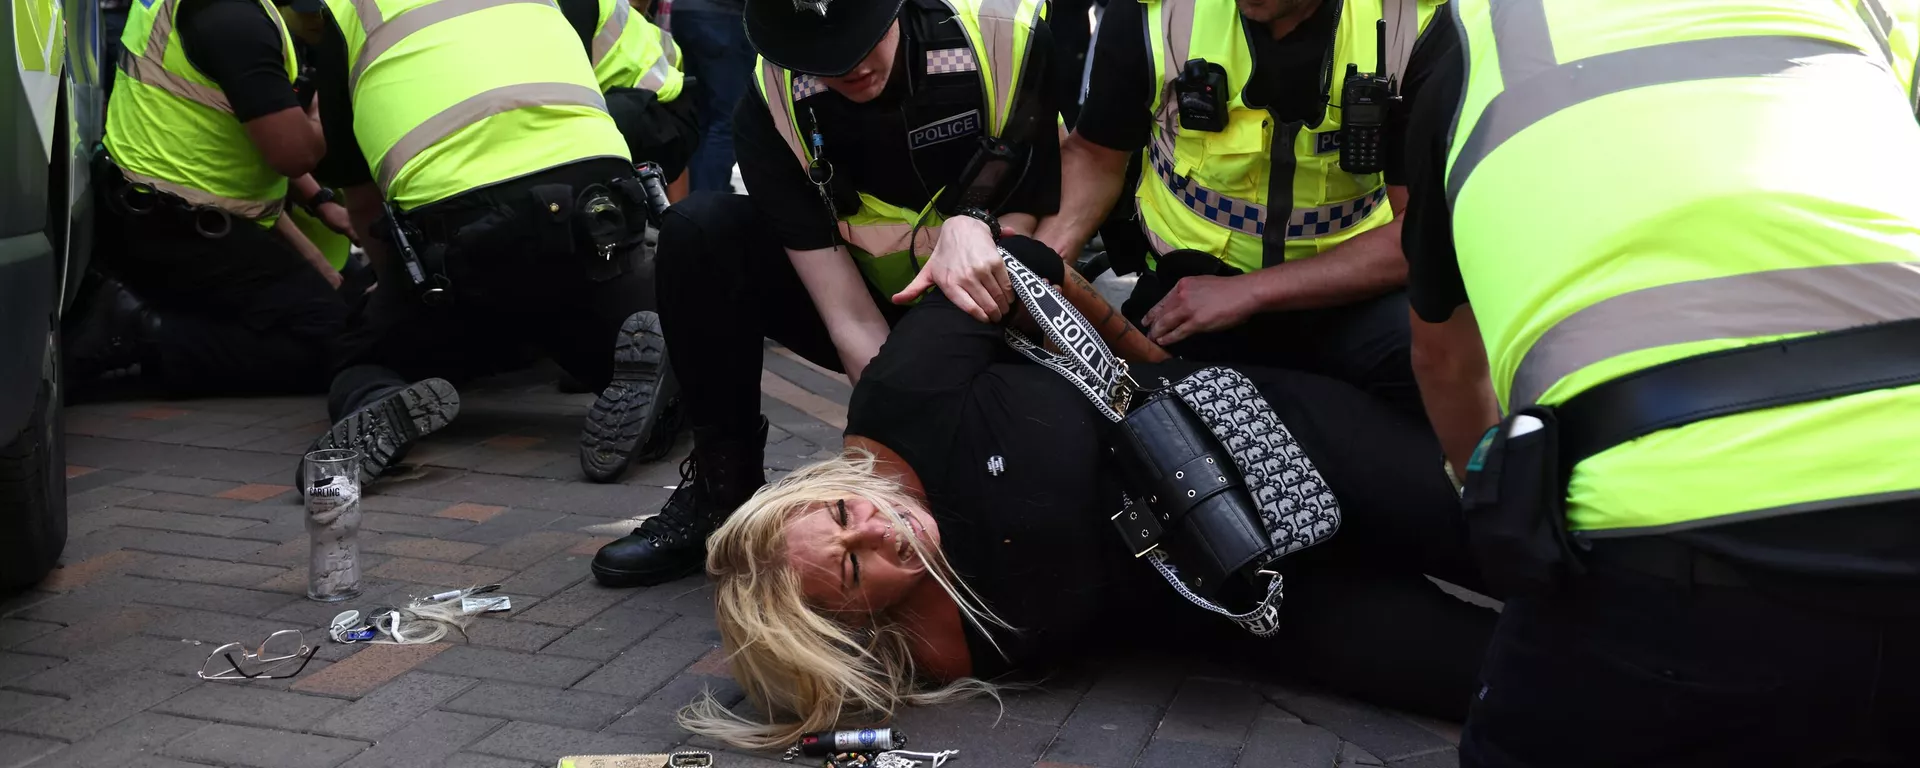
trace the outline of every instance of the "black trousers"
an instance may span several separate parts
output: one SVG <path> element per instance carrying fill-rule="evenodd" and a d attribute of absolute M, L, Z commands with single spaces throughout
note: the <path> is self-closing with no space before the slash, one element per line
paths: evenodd
<path fill-rule="evenodd" d="M 389 390 L 423 378 L 438 377 L 458 382 L 527 365 L 529 348 L 545 354 L 585 385 L 599 390 L 611 380 L 614 344 L 623 321 L 632 313 L 652 308 L 652 280 L 644 267 L 603 282 L 588 278 L 588 261 L 600 258 L 589 243 L 575 238 L 570 198 L 557 214 L 546 207 L 565 195 L 556 190 L 580 190 L 630 172 L 620 160 L 595 159 L 566 165 L 429 204 L 406 215 L 421 227 L 427 240 L 449 243 L 445 259 L 454 297 L 451 307 L 431 308 L 420 299 L 397 257 L 379 265 L 380 282 L 339 343 L 328 413 L 335 421 Z"/>
<path fill-rule="evenodd" d="M 1793 577 L 1769 577 L 1762 588 L 1684 583 L 1602 564 L 1552 598 L 1508 601 L 1483 668 L 1483 681 L 1460 744 L 1462 766 L 1799 766 L 1920 764 L 1920 742 L 1911 735 L 1920 717 L 1920 619 L 1836 613 L 1821 604 L 1848 602 L 1780 599 Z M 1906 588 L 1904 602 L 1913 605 L 1920 589 Z M 1874 587 L 1841 587 L 1836 597 Z"/>
<path fill-rule="evenodd" d="M 1181 357 L 1215 363 L 1234 363 L 1284 368 L 1314 373 L 1345 381 L 1384 401 L 1403 412 L 1424 419 L 1424 407 L 1411 369 L 1408 300 L 1403 290 L 1353 304 L 1328 308 L 1257 314 L 1241 326 L 1217 332 L 1196 335 L 1170 346 L 1170 351 Z M 1178 282 L 1168 280 L 1152 271 L 1142 272 L 1134 290 L 1123 306 L 1123 314 L 1137 324 Z"/>
<path fill-rule="evenodd" d="M 274 231 L 235 219 L 225 237 L 209 238 L 198 233 L 186 213 L 164 208 L 143 214 L 117 213 L 118 204 L 110 199 L 101 208 L 102 257 L 105 267 L 158 315 L 161 323 L 142 375 L 165 392 L 175 397 L 318 392 L 325 387 L 329 347 L 347 319 L 347 306 L 316 269 Z M 118 194 L 110 185 L 104 194 Z"/>
<path fill-rule="evenodd" d="M 692 427 L 750 434 L 758 428 L 763 339 L 771 338 L 815 364 L 836 371 L 843 370 L 839 354 L 816 307 L 771 228 L 764 224 L 754 201 L 742 195 L 704 192 L 693 194 L 670 209 L 662 226 L 657 269 L 661 288 L 659 309 L 672 363 L 682 389 L 682 402 Z M 902 313 L 892 303 L 874 298 L 892 323 Z"/>

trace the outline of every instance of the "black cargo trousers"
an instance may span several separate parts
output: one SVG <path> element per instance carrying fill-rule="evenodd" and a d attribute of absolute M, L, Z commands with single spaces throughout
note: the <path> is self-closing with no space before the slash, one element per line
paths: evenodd
<path fill-rule="evenodd" d="M 254 222 L 209 210 L 189 211 L 183 201 L 149 191 L 136 191 L 109 163 L 103 163 L 93 171 L 99 196 L 95 245 L 102 271 L 118 279 L 160 319 L 142 363 L 142 378 L 171 397 L 316 393 L 324 388 L 331 345 L 347 320 L 348 307 L 318 270 L 278 233 Z"/>
<path fill-rule="evenodd" d="M 457 383 L 526 366 L 530 349 L 550 357 L 571 375 L 597 391 L 610 381 L 616 337 L 627 316 L 653 307 L 652 277 L 647 264 L 603 280 L 593 275 L 605 258 L 575 225 L 576 196 L 590 186 L 633 175 L 632 167 L 620 158 L 592 158 L 464 193 L 403 213 L 427 241 L 445 243 L 444 263 L 452 301 L 444 307 L 429 306 L 421 297 L 396 252 L 380 264 L 377 288 L 338 344 L 328 408 L 334 422 L 389 391 L 424 378 L 442 378 Z M 632 229 L 643 227 L 643 208 L 616 196 Z"/>

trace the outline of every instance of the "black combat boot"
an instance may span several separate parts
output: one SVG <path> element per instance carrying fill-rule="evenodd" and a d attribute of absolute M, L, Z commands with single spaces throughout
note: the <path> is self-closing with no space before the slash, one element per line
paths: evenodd
<path fill-rule="evenodd" d="M 84 301 L 78 322 L 68 329 L 64 340 L 66 373 L 71 381 L 83 383 L 148 362 L 152 354 L 152 340 L 159 330 L 160 318 L 117 280 L 106 278 L 101 280 Z M 153 371 L 142 371 L 149 376 Z"/>
<path fill-rule="evenodd" d="M 677 391 L 657 313 L 641 310 L 626 319 L 618 338 L 611 381 L 590 408 L 581 437 L 579 454 L 583 472 L 595 483 L 617 482 L 635 459 L 657 458 L 671 448 L 678 421 L 665 418 Z"/>
<path fill-rule="evenodd" d="M 768 427 L 764 418 L 752 435 L 728 435 L 696 427 L 694 451 L 682 465 L 682 481 L 658 514 L 643 521 L 633 533 L 601 547 L 592 564 L 592 572 L 601 584 L 611 587 L 652 586 L 689 576 L 704 569 L 706 554 L 705 540 L 735 509 L 765 484 L 764 453 Z"/>

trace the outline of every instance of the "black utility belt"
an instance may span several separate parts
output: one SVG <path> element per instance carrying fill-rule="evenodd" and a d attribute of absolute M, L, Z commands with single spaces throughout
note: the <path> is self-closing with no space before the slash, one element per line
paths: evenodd
<path fill-rule="evenodd" d="M 586 278 L 601 283 L 632 271 L 646 245 L 647 222 L 657 219 L 666 206 L 663 184 L 658 183 L 658 170 L 642 166 L 636 174 L 579 187 L 562 183 L 536 184 L 520 190 L 479 189 L 409 211 L 398 210 L 390 203 L 383 203 L 384 214 L 375 231 L 392 246 L 410 282 L 425 303 L 437 307 L 452 305 L 457 289 L 447 263 L 475 244 L 488 242 L 516 227 L 543 228 L 582 260 Z"/>
<path fill-rule="evenodd" d="M 129 217 L 155 217 L 162 218 L 211 240 L 222 239 L 231 233 L 236 219 L 248 222 L 252 220 L 214 206 L 193 203 L 179 196 L 127 178 L 118 165 L 103 159 L 102 173 L 95 178 L 109 191 L 107 201 L 117 215 Z"/>
<path fill-rule="evenodd" d="M 1595 386 L 1556 406 L 1533 405 L 1516 411 L 1482 437 L 1469 464 L 1462 496 L 1471 542 L 1487 581 L 1507 597 L 1548 595 L 1567 578 L 1585 572 L 1579 553 L 1587 547 L 1566 528 L 1565 505 L 1571 471 L 1579 462 L 1611 448 L 1649 434 L 1714 418 L 1920 383 L 1920 319 L 1907 319 L 1703 354 L 1658 365 Z"/>

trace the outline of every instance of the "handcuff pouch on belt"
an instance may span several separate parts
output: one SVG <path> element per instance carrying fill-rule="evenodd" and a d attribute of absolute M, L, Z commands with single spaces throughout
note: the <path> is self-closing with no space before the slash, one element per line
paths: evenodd
<path fill-rule="evenodd" d="M 1503 599 L 1551 595 L 1566 578 L 1585 571 L 1575 548 L 1585 547 L 1568 530 L 1565 517 L 1566 481 L 1560 470 L 1560 423 L 1551 407 L 1533 406 L 1516 412 L 1484 434 L 1469 460 L 1462 495 L 1463 512 L 1468 522 L 1470 544 L 1488 585 Z"/>
<path fill-rule="evenodd" d="M 603 282 L 621 276 L 632 270 L 644 245 L 644 190 L 640 191 L 642 199 L 638 204 L 631 202 L 622 203 L 618 198 L 629 197 L 630 193 L 619 189 L 638 187 L 637 182 L 630 178 L 619 180 L 630 183 L 613 186 L 592 183 L 583 189 L 572 204 L 572 224 L 575 234 L 590 252 L 584 265 L 586 276 L 596 282 Z M 628 214 L 629 209 L 636 215 L 630 220 Z"/>

